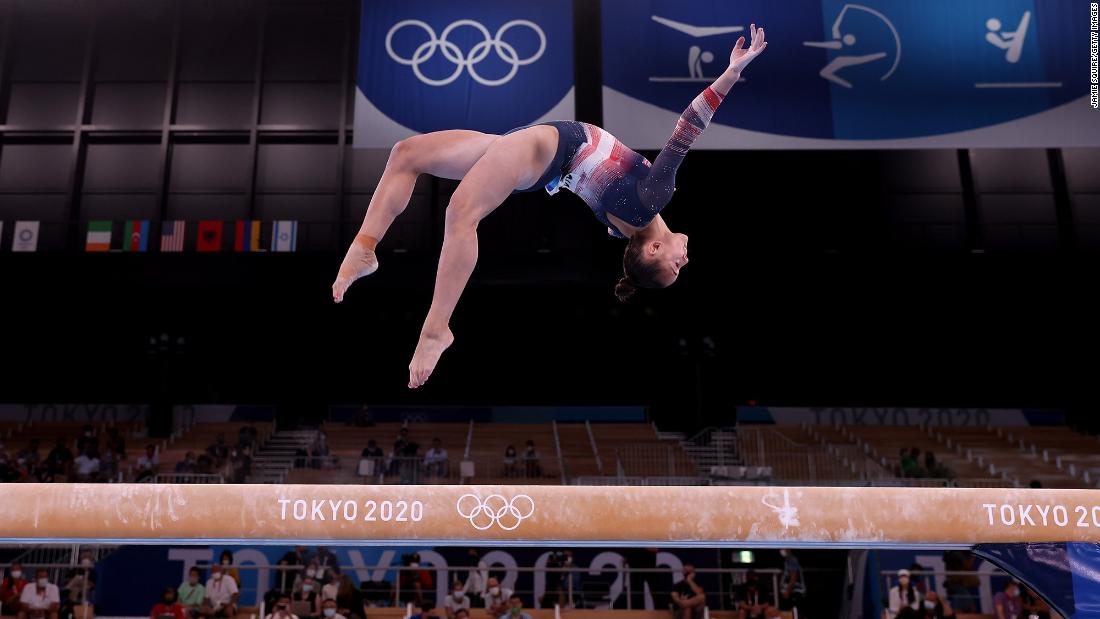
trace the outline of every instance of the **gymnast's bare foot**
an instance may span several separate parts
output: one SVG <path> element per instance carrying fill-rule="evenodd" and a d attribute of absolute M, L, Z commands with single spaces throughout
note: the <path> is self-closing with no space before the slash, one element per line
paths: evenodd
<path fill-rule="evenodd" d="M 357 236 L 351 245 L 341 265 L 336 279 L 332 285 L 333 300 L 337 303 L 342 302 L 345 293 L 352 283 L 359 279 L 375 272 L 379 266 L 377 256 L 374 250 L 375 243 L 368 237 Z"/>
<path fill-rule="evenodd" d="M 425 383 L 435 368 L 442 354 L 454 342 L 454 337 L 450 329 L 446 328 L 442 332 L 422 333 L 409 367 L 410 373 L 409 388 L 414 389 L 418 388 Z"/>

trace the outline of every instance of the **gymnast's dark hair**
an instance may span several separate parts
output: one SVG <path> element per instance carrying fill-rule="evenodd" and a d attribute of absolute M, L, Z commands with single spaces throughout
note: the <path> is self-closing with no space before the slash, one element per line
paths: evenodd
<path fill-rule="evenodd" d="M 655 279 L 657 272 L 657 265 L 643 259 L 643 250 L 645 243 L 642 234 L 636 233 L 630 239 L 624 253 L 623 266 L 624 275 L 615 286 L 614 294 L 620 302 L 625 303 L 633 296 L 637 288 L 660 288 Z"/>

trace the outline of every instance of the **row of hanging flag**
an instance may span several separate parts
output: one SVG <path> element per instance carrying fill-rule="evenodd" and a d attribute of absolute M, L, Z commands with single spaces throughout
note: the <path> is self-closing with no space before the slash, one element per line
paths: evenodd
<path fill-rule="evenodd" d="M 291 220 L 271 221 L 269 227 L 259 220 L 247 220 L 232 222 L 231 230 L 227 231 L 226 222 L 205 220 L 194 223 L 195 239 L 192 245 L 197 252 L 219 252 L 227 250 L 228 240 L 232 238 L 232 252 L 293 252 L 297 250 L 298 222 Z M 150 220 L 129 220 L 125 221 L 92 220 L 87 222 L 85 252 L 149 252 L 152 235 L 152 226 Z M 160 223 L 160 252 L 184 252 L 186 245 L 188 222 L 181 220 L 168 220 Z M 11 244 L 11 252 L 33 252 L 38 250 L 41 221 L 15 221 Z M 0 220 L 0 240 L 2 237 L 4 222 Z"/>

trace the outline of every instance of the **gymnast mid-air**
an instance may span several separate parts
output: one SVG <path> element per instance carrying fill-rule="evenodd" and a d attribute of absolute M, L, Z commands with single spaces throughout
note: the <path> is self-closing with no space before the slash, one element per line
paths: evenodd
<path fill-rule="evenodd" d="M 579 196 L 612 236 L 628 240 L 623 263 L 624 274 L 615 287 L 616 298 L 625 302 L 637 287 L 664 288 L 675 282 L 682 267 L 688 263 L 686 235 L 672 232 L 659 214 L 675 192 L 675 175 L 688 150 L 706 128 L 719 105 L 747 66 L 767 48 L 764 29 L 752 26 L 749 48 L 741 36 L 731 53 L 729 67 L 684 110 L 673 133 L 653 164 L 599 127 L 577 121 L 552 121 L 514 129 L 501 136 L 466 130 L 440 131 L 406 138 L 394 146 L 360 230 L 344 258 L 332 287 L 334 301 L 340 303 L 351 283 L 376 271 L 379 265 L 375 249 L 398 215 L 405 211 L 420 173 L 461 181 L 450 200 L 446 213 L 445 232 L 432 301 L 409 368 L 409 388 L 418 388 L 426 382 L 444 351 L 454 342 L 448 323 L 476 264 L 478 253 L 477 225 L 513 193 L 546 189 L 551 195 L 564 188 Z"/>

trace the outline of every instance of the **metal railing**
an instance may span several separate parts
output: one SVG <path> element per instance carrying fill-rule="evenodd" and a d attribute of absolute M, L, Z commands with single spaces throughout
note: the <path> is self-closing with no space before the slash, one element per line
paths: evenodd
<path fill-rule="evenodd" d="M 654 476 L 673 477 L 696 476 L 698 472 L 695 465 L 679 445 L 641 444 L 620 446 L 615 449 L 616 468 L 627 476 Z"/>
<path fill-rule="evenodd" d="M 585 419 L 585 425 L 592 451 L 596 461 L 598 471 L 603 474 L 605 469 L 604 468 L 592 427 L 591 422 Z"/>
<path fill-rule="evenodd" d="M 152 479 L 153 483 L 193 484 L 221 484 L 226 482 L 222 474 L 177 473 L 165 473 L 163 474 L 156 474 Z"/>

